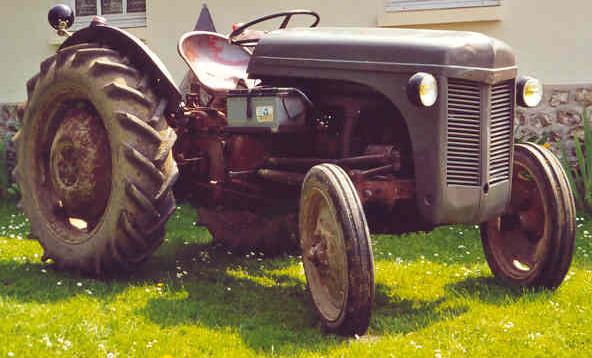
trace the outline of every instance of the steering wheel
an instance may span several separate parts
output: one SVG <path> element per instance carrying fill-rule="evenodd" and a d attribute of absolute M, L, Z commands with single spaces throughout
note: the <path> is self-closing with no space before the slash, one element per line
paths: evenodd
<path fill-rule="evenodd" d="M 320 21 L 320 17 L 318 13 L 310 10 L 292 10 L 290 11 L 282 12 L 269 15 L 255 19 L 240 26 L 233 30 L 228 36 L 230 43 L 245 47 L 251 47 L 257 44 L 260 39 L 247 39 L 239 40 L 235 39 L 249 28 L 257 24 L 276 18 L 283 17 L 284 19 L 278 29 L 285 29 L 290 22 L 293 16 L 298 15 L 304 15 L 314 17 L 314 22 L 309 26 L 312 28 L 317 26 Z"/>

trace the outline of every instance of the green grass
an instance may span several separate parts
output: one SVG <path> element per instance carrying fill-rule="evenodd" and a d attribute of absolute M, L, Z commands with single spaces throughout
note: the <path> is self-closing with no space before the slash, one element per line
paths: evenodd
<path fill-rule="evenodd" d="M 0 208 L 0 357 L 88 356 L 93 357 L 119 356 L 190 357 L 206 356 L 245 357 L 261 355 L 278 356 L 353 356 L 357 357 L 412 356 L 438 357 L 461 356 L 592 356 L 592 222 L 580 220 L 575 260 L 566 282 L 555 292 L 515 292 L 496 284 L 484 259 L 477 229 L 464 227 L 441 228 L 429 234 L 373 237 L 376 266 L 376 296 L 370 333 L 359 339 L 344 339 L 321 332 L 306 289 L 302 267 L 297 257 L 266 259 L 257 255 L 237 257 L 209 244 L 210 238 L 205 230 L 194 226 L 194 210 L 183 206 L 169 222 L 166 243 L 138 272 L 104 282 L 60 272 L 39 261 L 42 251 L 37 242 L 26 239 L 27 221 L 11 206 L 5 205 Z"/>

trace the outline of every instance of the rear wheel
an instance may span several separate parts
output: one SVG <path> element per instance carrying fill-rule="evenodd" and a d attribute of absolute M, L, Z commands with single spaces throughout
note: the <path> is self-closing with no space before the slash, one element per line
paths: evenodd
<path fill-rule="evenodd" d="M 368 330 L 374 293 L 374 274 L 372 250 L 369 231 L 363 208 L 354 186 L 347 174 L 338 165 L 324 164 L 312 168 L 307 175 L 303 184 L 300 204 L 299 227 L 303 262 L 309 288 L 317 311 L 326 330 L 344 335 L 364 334 Z"/>
<path fill-rule="evenodd" d="M 575 237 L 575 208 L 573 195 L 563 168 L 555 156 L 544 147 L 530 143 L 516 145 L 513 171 L 511 201 L 504 215 L 481 225 L 481 232 L 485 255 L 494 274 L 501 282 L 511 286 L 525 288 L 554 288 L 560 285 L 567 273 L 572 260 Z"/>
<path fill-rule="evenodd" d="M 59 267 L 87 273 L 98 274 L 128 267 L 146 259 L 163 241 L 165 223 L 174 210 L 175 204 L 171 189 L 178 172 L 171 153 L 176 134 L 167 124 L 163 114 L 166 102 L 158 97 L 150 86 L 150 80 L 144 77 L 124 58 L 116 51 L 93 44 L 81 44 L 62 49 L 56 55 L 42 62 L 40 73 L 28 82 L 28 100 L 21 129 L 14 138 L 18 148 L 18 163 L 14 173 L 22 192 L 22 206 L 31 223 L 31 232 L 45 249 L 44 259 L 52 258 Z"/>

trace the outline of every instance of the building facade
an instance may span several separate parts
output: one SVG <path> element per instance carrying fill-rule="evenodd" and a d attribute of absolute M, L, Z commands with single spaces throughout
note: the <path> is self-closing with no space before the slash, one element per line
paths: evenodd
<path fill-rule="evenodd" d="M 460 30 L 481 32 L 505 41 L 513 47 L 517 55 L 521 73 L 538 77 L 546 83 L 546 99 L 541 111 L 518 113 L 519 124 L 517 133 L 527 135 L 559 132 L 564 137 L 579 126 L 579 114 L 583 108 L 592 103 L 592 67 L 587 64 L 592 55 L 592 35 L 587 20 L 592 9 L 592 3 L 587 0 L 570 0 L 560 7 L 558 2 L 534 0 L 367 0 L 363 2 L 355 0 L 260 0 L 248 1 L 226 0 L 209 0 L 207 3 L 219 32 L 229 32 L 233 24 L 287 9 L 300 8 L 315 10 L 321 14 L 321 26 L 404 27 Z M 62 2 L 73 6 L 79 16 L 75 27 L 84 26 L 95 13 L 105 15 L 111 24 L 126 28 L 146 42 L 162 59 L 178 83 L 182 80 L 187 68 L 177 53 L 177 41 L 183 33 L 192 29 L 202 6 L 200 0 L 22 0 L 0 2 L 0 13 L 4 15 L 0 28 L 0 103 L 12 105 L 25 101 L 25 82 L 37 72 L 40 60 L 53 54 L 63 39 L 57 37 L 47 23 L 47 10 L 55 3 Z M 5 107 L 0 113 L 17 113 Z"/>

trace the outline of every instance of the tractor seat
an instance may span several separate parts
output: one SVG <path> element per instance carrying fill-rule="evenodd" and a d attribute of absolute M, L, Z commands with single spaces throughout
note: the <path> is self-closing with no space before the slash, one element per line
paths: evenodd
<path fill-rule="evenodd" d="M 181 56 L 186 62 L 196 77 L 201 86 L 211 95 L 215 97 L 226 96 L 227 91 L 242 88 L 253 88 L 259 81 L 248 79 L 247 68 L 251 55 L 249 51 L 242 47 L 231 44 L 226 36 L 211 32 L 199 31 L 195 31 L 184 34 L 179 42 L 178 49 Z"/>

